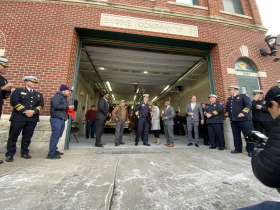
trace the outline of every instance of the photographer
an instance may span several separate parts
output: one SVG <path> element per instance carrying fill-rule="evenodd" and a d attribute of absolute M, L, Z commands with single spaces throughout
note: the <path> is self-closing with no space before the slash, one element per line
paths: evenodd
<path fill-rule="evenodd" d="M 256 149 L 253 153 L 252 161 L 251 161 L 254 174 L 259 181 L 265 185 L 272 188 L 276 188 L 280 194 L 280 84 L 279 86 L 275 86 L 270 89 L 267 93 L 265 99 L 267 106 L 269 112 L 274 120 L 268 139 L 262 151 Z M 267 201 L 260 204 L 254 206 L 243 208 L 247 210 L 254 209 L 266 209 L 273 210 L 280 209 L 280 203 L 278 202 Z"/>

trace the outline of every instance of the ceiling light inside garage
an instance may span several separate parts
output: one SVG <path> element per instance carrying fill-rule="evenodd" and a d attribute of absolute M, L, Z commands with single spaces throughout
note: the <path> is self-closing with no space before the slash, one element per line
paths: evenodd
<path fill-rule="evenodd" d="M 167 85 L 160 94 L 167 90 L 170 86 L 171 85 Z"/>
<path fill-rule="evenodd" d="M 99 67 L 98 70 L 105 70 L 105 68 L 103 67 Z"/>
<path fill-rule="evenodd" d="M 144 74 L 148 74 L 150 72 L 146 71 L 143 71 Z"/>
<path fill-rule="evenodd" d="M 157 95 L 152 101 L 152 102 L 158 98 Z"/>
<path fill-rule="evenodd" d="M 135 95 L 133 101 L 135 101 L 137 96 L 138 95 Z"/>
<path fill-rule="evenodd" d="M 113 91 L 112 90 L 111 86 L 108 80 L 106 83 L 109 90 L 109 91 Z"/>

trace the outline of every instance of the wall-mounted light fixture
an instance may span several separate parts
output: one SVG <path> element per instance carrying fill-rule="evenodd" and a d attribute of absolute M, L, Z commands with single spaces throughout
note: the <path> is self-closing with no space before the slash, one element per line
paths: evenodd
<path fill-rule="evenodd" d="M 267 37 L 266 35 L 265 41 L 269 47 L 271 51 L 271 53 L 268 53 L 266 49 L 262 48 L 260 50 L 261 55 L 264 56 L 276 56 L 277 54 L 277 49 L 276 51 L 277 43 L 277 37 L 269 35 Z"/>
<path fill-rule="evenodd" d="M 85 93 L 82 89 L 79 93 L 80 96 L 84 96 L 85 94 Z"/>

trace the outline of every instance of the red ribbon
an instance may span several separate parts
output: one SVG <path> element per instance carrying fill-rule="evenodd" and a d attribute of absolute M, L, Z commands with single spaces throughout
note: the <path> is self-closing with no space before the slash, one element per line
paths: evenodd
<path fill-rule="evenodd" d="M 71 109 L 66 109 L 67 113 L 69 116 L 72 115 L 72 119 L 73 119 L 75 118 L 75 114 L 72 106 Z"/>

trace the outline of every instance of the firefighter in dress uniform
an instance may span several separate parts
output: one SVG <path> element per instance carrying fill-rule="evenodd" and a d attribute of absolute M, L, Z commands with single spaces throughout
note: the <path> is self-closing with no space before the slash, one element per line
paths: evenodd
<path fill-rule="evenodd" d="M 265 131 L 267 136 L 269 135 L 273 122 L 274 121 L 271 115 L 268 111 L 266 106 L 266 102 L 264 99 L 264 91 L 262 90 L 254 90 L 253 93 L 254 97 L 252 98 L 254 99 L 252 103 L 252 119 L 255 130 L 261 132 L 262 134 L 264 129 Z"/>
<path fill-rule="evenodd" d="M 211 145 L 208 149 L 216 149 L 216 139 L 218 140 L 219 144 L 219 150 L 224 150 L 225 146 L 224 134 L 223 129 L 223 117 L 222 115 L 223 107 L 222 103 L 218 102 L 216 102 L 217 98 L 217 96 L 213 94 L 212 93 L 209 97 L 210 104 L 206 106 L 206 108 L 204 114 L 207 118 L 206 122 L 208 131 L 208 134 Z"/>
<path fill-rule="evenodd" d="M 16 88 L 11 95 L 10 99 L 10 103 L 13 108 L 12 114 L 10 119 L 11 123 L 7 145 L 6 160 L 8 162 L 13 162 L 13 157 L 16 152 L 16 144 L 19 136 L 22 130 L 21 154 L 21 158 L 30 159 L 29 150 L 28 148 L 31 142 L 31 139 L 38 121 L 39 121 L 39 113 L 43 108 L 44 102 L 42 94 L 34 90 L 37 82 L 37 78 L 32 76 L 27 76 L 23 78 L 25 84 L 25 88 Z"/>
<path fill-rule="evenodd" d="M 140 136 L 141 136 L 142 133 L 143 141 L 143 145 L 147 146 L 151 146 L 149 143 L 148 145 L 149 128 L 149 124 L 150 110 L 148 102 L 149 96 L 148 94 L 144 94 L 143 97 L 143 101 L 139 102 L 136 107 L 135 110 L 135 115 L 138 119 L 138 125 L 136 137 L 135 142 L 135 146 L 138 146 Z"/>
<path fill-rule="evenodd" d="M 240 94 L 239 92 L 240 86 L 236 86 L 232 85 L 234 86 L 230 86 L 229 90 L 231 97 L 227 99 L 226 110 L 226 120 L 231 123 L 232 132 L 233 132 L 235 150 L 230 152 L 233 154 L 242 153 L 242 147 L 241 130 L 245 139 L 248 132 L 252 130 L 251 117 L 250 111 L 252 106 L 252 102 L 248 94 Z M 246 148 L 249 157 L 252 157 L 252 153 L 254 149 L 254 144 L 252 143 L 247 143 Z"/>
<path fill-rule="evenodd" d="M 4 99 L 8 99 L 10 97 L 11 91 L 11 90 L 13 86 L 11 83 L 8 83 L 7 79 L 1 75 L 0 76 L 0 85 L 1 89 L 0 94 L 0 119 L 2 114 L 2 109 L 3 101 Z M 7 61 L 8 60 L 4 58 L 0 58 L 0 74 L 5 74 L 7 70 L 7 68 L 9 68 Z M 4 163 L 2 162 L 4 161 L 0 160 L 0 164 Z"/>

